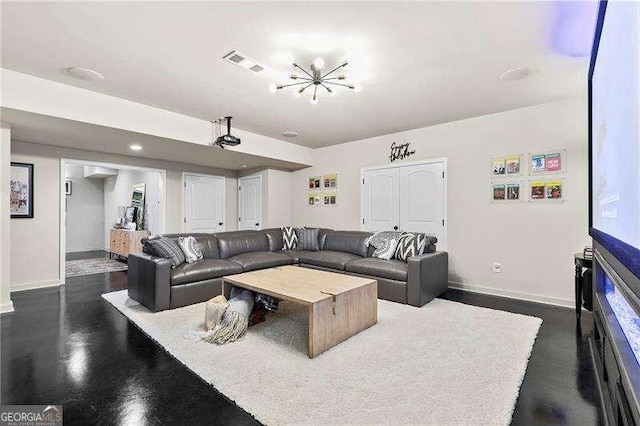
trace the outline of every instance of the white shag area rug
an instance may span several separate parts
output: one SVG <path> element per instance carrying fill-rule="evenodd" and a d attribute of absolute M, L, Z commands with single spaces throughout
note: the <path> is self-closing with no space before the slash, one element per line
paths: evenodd
<path fill-rule="evenodd" d="M 264 424 L 422 424 L 445 425 L 509 425 L 541 319 L 436 299 L 421 308 L 379 300 L 377 324 L 313 359 L 307 357 L 307 309 L 282 301 L 278 314 L 269 314 L 266 321 L 251 328 L 242 340 L 222 346 L 187 339 L 204 321 L 204 303 L 154 314 L 128 297 L 125 289 L 102 296 L 182 363 Z"/>

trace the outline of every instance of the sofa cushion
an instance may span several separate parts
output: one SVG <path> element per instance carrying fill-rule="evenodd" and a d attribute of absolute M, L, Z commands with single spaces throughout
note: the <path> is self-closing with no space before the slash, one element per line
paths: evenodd
<path fill-rule="evenodd" d="M 283 231 L 279 228 L 270 228 L 268 229 L 263 229 L 262 232 L 264 232 L 267 237 L 269 246 L 269 251 L 273 252 L 283 250 L 284 241 L 283 240 Z"/>
<path fill-rule="evenodd" d="M 400 281 L 407 281 L 407 273 L 408 267 L 407 263 L 396 259 L 388 260 L 376 258 L 362 258 L 348 263 L 346 266 L 346 270 L 350 272 Z"/>
<path fill-rule="evenodd" d="M 280 266 L 289 265 L 293 263 L 293 259 L 285 254 L 280 252 L 274 252 L 264 251 L 262 252 L 254 252 L 241 254 L 228 258 L 228 260 L 239 264 L 245 272 L 254 270 Z"/>
<path fill-rule="evenodd" d="M 324 250 L 324 247 L 327 235 L 332 232 L 335 232 L 331 229 L 323 228 L 319 228 L 318 238 L 319 246 L 319 250 Z"/>
<path fill-rule="evenodd" d="M 310 253 L 314 253 L 314 252 L 306 250 L 282 250 L 281 253 L 285 254 L 290 257 L 293 261 L 293 263 L 300 263 L 300 256 L 305 257 Z"/>
<path fill-rule="evenodd" d="M 362 257 L 351 253 L 324 250 L 324 251 L 313 252 L 309 251 L 298 251 L 299 262 L 302 263 L 340 270 L 345 270 L 345 265 L 352 261 L 363 258 Z"/>
<path fill-rule="evenodd" d="M 298 243 L 297 250 L 314 251 L 319 251 L 319 243 L 318 238 L 319 232 L 319 228 L 297 228 L 296 233 L 298 237 Z"/>
<path fill-rule="evenodd" d="M 366 246 L 366 242 L 372 234 L 367 232 L 351 231 L 335 231 L 327 233 L 324 245 L 323 250 L 335 251 L 349 253 L 363 257 L 367 256 L 368 247 Z"/>
<path fill-rule="evenodd" d="M 236 274 L 242 272 L 242 267 L 236 263 L 220 259 L 205 259 L 191 264 L 184 263 L 172 269 L 170 273 L 170 285 L 178 285 L 222 277 L 222 276 Z"/>
<path fill-rule="evenodd" d="M 221 259 L 226 259 L 241 254 L 253 252 L 269 252 L 269 245 L 267 237 L 265 233 L 260 231 L 236 231 L 230 232 L 216 234 Z"/>

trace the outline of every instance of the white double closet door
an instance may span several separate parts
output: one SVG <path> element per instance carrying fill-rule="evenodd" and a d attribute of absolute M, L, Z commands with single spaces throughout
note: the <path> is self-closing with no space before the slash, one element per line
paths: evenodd
<path fill-rule="evenodd" d="M 447 242 L 446 223 L 446 160 L 441 160 L 394 167 L 366 168 L 362 170 L 362 229 L 371 232 L 390 230 L 401 230 L 417 232 L 423 232 L 434 235 L 438 238 L 438 250 L 445 250 Z"/>

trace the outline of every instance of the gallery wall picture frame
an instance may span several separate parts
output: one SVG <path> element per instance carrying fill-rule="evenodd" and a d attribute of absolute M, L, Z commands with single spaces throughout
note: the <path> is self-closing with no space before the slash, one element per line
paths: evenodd
<path fill-rule="evenodd" d="M 11 162 L 10 181 L 10 213 L 12 219 L 29 219 L 34 217 L 34 165 L 30 163 Z"/>
<path fill-rule="evenodd" d="M 323 205 L 326 206 L 333 207 L 337 206 L 338 198 L 338 192 L 336 191 L 332 191 L 328 192 L 323 193 Z"/>
<path fill-rule="evenodd" d="M 524 180 L 495 180 L 491 181 L 490 190 L 490 199 L 492 204 L 511 204 L 522 203 L 525 197 L 524 188 Z"/>
<path fill-rule="evenodd" d="M 559 149 L 555 150 L 541 151 L 533 152 L 528 154 L 528 170 L 530 176 L 563 175 L 567 173 L 567 153 L 566 149 Z"/>
<path fill-rule="evenodd" d="M 310 207 L 320 207 L 322 204 L 322 193 L 318 192 L 308 192 L 308 198 L 307 196 L 308 201 L 307 206 Z"/>
<path fill-rule="evenodd" d="M 323 175 L 322 182 L 323 180 L 323 188 L 326 189 L 336 189 L 338 186 L 338 175 L 336 174 L 325 174 L 327 175 Z"/>
<path fill-rule="evenodd" d="M 523 154 L 513 154 L 511 155 L 507 155 L 496 157 L 491 157 L 490 162 L 490 173 L 492 178 L 500 178 L 521 176 L 523 173 Z"/>
<path fill-rule="evenodd" d="M 308 189 L 311 190 L 315 189 L 320 190 L 321 188 L 322 176 L 313 176 L 308 178 Z"/>
<path fill-rule="evenodd" d="M 536 178 L 532 177 L 528 180 L 527 189 L 529 201 L 533 203 L 558 203 L 566 201 L 566 177 L 554 177 Z"/>

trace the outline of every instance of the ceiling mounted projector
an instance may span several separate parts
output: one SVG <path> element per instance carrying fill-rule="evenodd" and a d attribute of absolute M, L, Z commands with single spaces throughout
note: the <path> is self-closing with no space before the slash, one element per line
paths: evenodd
<path fill-rule="evenodd" d="M 224 149 L 225 145 L 233 146 L 237 146 L 241 143 L 241 139 L 232 135 L 231 134 L 231 122 L 232 116 L 228 116 L 223 119 L 217 120 L 219 126 L 222 120 L 227 120 L 227 134 L 218 137 L 215 142 L 216 145 Z"/>

